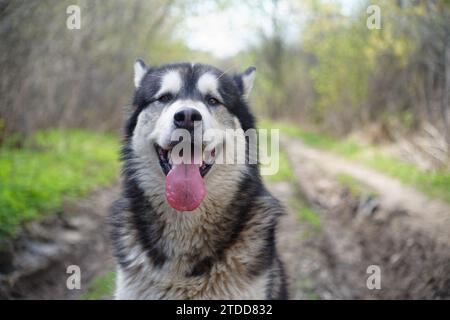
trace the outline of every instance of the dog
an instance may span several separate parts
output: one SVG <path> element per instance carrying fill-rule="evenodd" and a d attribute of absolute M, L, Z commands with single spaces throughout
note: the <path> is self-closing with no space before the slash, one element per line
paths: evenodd
<path fill-rule="evenodd" d="M 275 237 L 277 223 L 284 210 L 279 201 L 270 194 L 262 182 L 258 163 L 249 163 L 247 154 L 244 163 L 218 164 L 219 153 L 227 153 L 227 141 L 216 139 L 211 142 L 187 143 L 193 147 L 200 145 L 203 153 L 208 147 L 214 159 L 208 162 L 190 163 L 185 159 L 175 165 L 173 160 L 175 147 L 182 142 L 170 138 L 175 130 L 183 129 L 192 137 L 197 125 L 201 125 L 200 138 L 209 130 L 235 130 L 241 134 L 255 128 L 255 121 L 248 104 L 248 97 L 253 85 L 256 70 L 252 66 L 242 73 L 232 76 L 212 66 L 203 64 L 177 63 L 152 68 L 139 59 L 134 63 L 134 80 L 135 90 L 132 108 L 125 125 L 121 158 L 123 162 L 121 198 L 113 204 L 110 216 L 111 238 L 117 264 L 115 299 L 288 299 L 286 275 L 276 248 Z M 244 137 L 245 151 L 249 151 L 249 139 Z"/>

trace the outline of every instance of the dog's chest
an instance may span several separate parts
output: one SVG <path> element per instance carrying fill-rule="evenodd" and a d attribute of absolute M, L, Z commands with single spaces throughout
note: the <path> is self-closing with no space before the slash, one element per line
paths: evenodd
<path fill-rule="evenodd" d="M 220 260 L 209 260 L 213 248 L 208 246 L 211 242 L 210 233 L 200 228 L 191 230 L 188 238 L 181 237 L 180 233 L 166 232 L 158 244 L 159 248 L 169 256 L 163 265 L 159 266 L 153 265 L 144 252 L 140 252 L 133 266 L 126 270 L 119 270 L 117 281 L 117 292 L 116 297 L 120 299 L 264 299 L 267 285 L 267 277 L 266 273 L 256 277 L 250 277 L 247 268 L 251 263 L 249 243 L 243 240 L 238 246 L 230 248 Z M 138 245 L 133 248 L 134 252 L 140 250 Z M 185 226 L 177 225 L 181 229 Z"/>
<path fill-rule="evenodd" d="M 221 215 L 210 211 L 192 215 L 186 215 L 166 213 L 160 217 L 159 221 L 164 227 L 152 247 L 162 254 L 165 258 L 163 263 L 159 265 L 153 263 L 148 251 L 144 249 L 134 229 L 129 229 L 126 243 L 128 260 L 133 262 L 129 268 L 118 270 L 116 297 L 120 299 L 265 299 L 268 282 L 268 271 L 264 271 L 255 276 L 255 261 L 263 249 L 264 237 L 260 236 L 262 231 L 256 227 L 262 225 L 263 218 L 254 216 L 261 223 L 247 223 L 250 227 L 242 231 L 232 244 L 225 247 L 231 228 L 224 222 L 220 220 Z"/>
<path fill-rule="evenodd" d="M 228 259 L 231 261 L 215 264 L 207 274 L 198 276 L 189 276 L 185 273 L 191 268 L 187 268 L 184 262 L 172 263 L 160 268 L 153 267 L 148 265 L 142 266 L 135 272 L 127 270 L 118 270 L 116 298 L 121 299 L 265 299 L 265 295 L 267 284 L 267 278 L 266 274 L 261 275 L 250 279 L 243 274 L 238 262 Z"/>

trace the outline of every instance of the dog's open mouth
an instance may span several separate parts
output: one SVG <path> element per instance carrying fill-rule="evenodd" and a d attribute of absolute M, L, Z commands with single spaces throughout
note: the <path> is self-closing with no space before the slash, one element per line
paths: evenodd
<path fill-rule="evenodd" d="M 201 161 L 194 161 L 194 157 L 187 157 L 192 161 L 186 161 L 182 160 L 182 155 L 172 155 L 172 149 L 168 150 L 161 147 L 155 143 L 155 149 L 157 153 L 160 165 L 166 177 L 166 198 L 171 207 L 179 211 L 192 211 L 198 208 L 202 202 L 206 194 L 205 186 L 203 178 L 211 169 L 212 164 Z M 191 145 L 191 151 L 194 155 L 194 149 Z M 215 150 L 210 153 L 214 154 Z M 204 148 L 202 147 L 202 153 Z"/>
<path fill-rule="evenodd" d="M 155 149 L 158 155 L 160 165 L 166 177 L 172 168 L 172 160 L 169 156 L 170 150 L 164 149 L 158 145 L 156 143 L 155 145 Z M 205 162 L 206 161 L 202 161 L 202 163 L 200 167 L 199 168 L 199 172 L 202 177 L 204 177 L 210 170 L 213 164 L 211 162 L 210 164 Z M 214 151 L 213 149 L 212 155 L 214 156 L 215 149 Z M 194 150 L 193 144 L 191 150 Z M 202 150 L 204 149 L 202 146 Z"/>

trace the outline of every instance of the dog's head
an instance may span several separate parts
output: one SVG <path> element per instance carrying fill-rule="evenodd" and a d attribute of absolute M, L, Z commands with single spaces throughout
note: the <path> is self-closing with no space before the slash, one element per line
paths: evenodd
<path fill-rule="evenodd" d="M 144 187 L 155 188 L 155 182 L 165 186 L 166 201 L 178 211 L 193 211 L 200 205 L 207 191 L 204 183 L 213 176 L 227 174 L 222 166 L 227 166 L 229 173 L 231 164 L 218 164 L 217 158 L 225 159 L 226 146 L 225 131 L 230 130 L 238 130 L 242 133 L 254 127 L 254 121 L 246 102 L 252 87 L 256 68 L 251 67 L 241 74 L 231 76 L 216 68 L 208 65 L 183 63 L 166 65 L 158 67 L 149 67 L 141 60 L 136 60 L 134 67 L 134 83 L 136 88 L 133 104 L 135 109 L 128 121 L 126 130 L 127 150 L 131 153 L 139 177 Z"/>

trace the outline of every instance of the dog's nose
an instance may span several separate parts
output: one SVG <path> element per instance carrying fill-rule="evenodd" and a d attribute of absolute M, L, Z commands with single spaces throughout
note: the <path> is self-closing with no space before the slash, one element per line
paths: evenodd
<path fill-rule="evenodd" d="M 193 129 L 194 127 L 194 122 L 203 120 L 202 119 L 201 113 L 195 109 L 191 108 L 187 108 L 179 111 L 174 114 L 174 123 L 177 128 L 189 129 Z"/>

